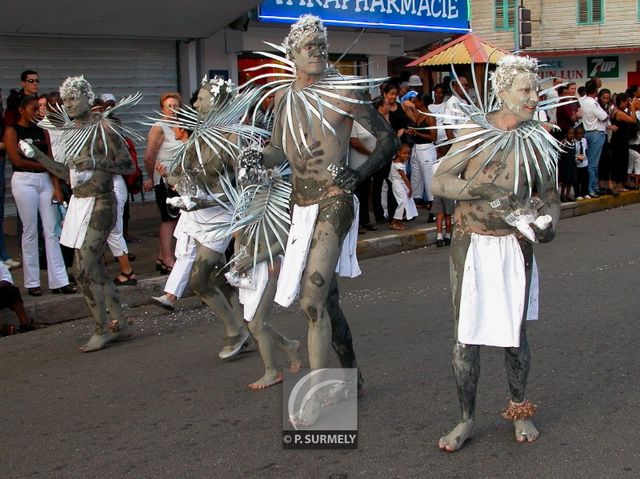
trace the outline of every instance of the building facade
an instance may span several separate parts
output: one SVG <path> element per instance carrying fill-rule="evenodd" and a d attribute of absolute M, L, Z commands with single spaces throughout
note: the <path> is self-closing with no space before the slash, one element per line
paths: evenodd
<path fill-rule="evenodd" d="M 510 50 L 514 49 L 514 29 L 517 5 L 531 10 L 532 30 L 532 46 L 524 51 L 527 55 L 538 57 L 545 65 L 541 71 L 543 76 L 557 76 L 583 84 L 592 76 L 602 77 L 603 86 L 614 92 L 624 91 L 630 84 L 640 84 L 640 0 L 485 0 L 471 3 L 471 25 L 474 33 L 496 45 Z"/>

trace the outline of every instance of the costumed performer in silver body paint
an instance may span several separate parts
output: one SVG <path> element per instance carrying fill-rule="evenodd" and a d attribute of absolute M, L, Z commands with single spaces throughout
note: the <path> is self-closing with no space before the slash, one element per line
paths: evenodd
<path fill-rule="evenodd" d="M 361 94 L 381 81 L 342 75 L 328 65 L 326 29 L 318 17 L 304 15 L 292 26 L 283 46 L 271 45 L 287 55 L 286 60 L 273 54 L 267 55 L 284 62 L 286 72 L 266 88 L 266 95 L 275 92 L 275 119 L 272 139 L 263 152 L 264 165 L 269 168 L 287 161 L 292 168 L 292 223 L 277 288 L 276 303 L 289 306 L 300 291 L 300 303 L 308 322 L 308 343 L 310 368 L 315 369 L 328 367 L 331 344 L 338 355 L 342 367 L 357 368 L 350 330 L 339 304 L 337 274 L 352 277 L 360 273 L 355 256 L 358 225 L 354 193 L 356 185 L 377 170 L 395 151 L 397 141 L 392 129 L 369 103 L 362 99 Z M 377 146 L 366 162 L 356 170 L 346 167 L 352 121 L 356 121 L 377 138 Z M 301 423 L 314 423 L 315 417 L 301 418 Z M 363 379 L 359 376 L 359 387 Z"/>
<path fill-rule="evenodd" d="M 133 173 L 134 167 L 121 132 L 134 137 L 136 133 L 110 120 L 109 115 L 122 106 L 129 106 L 138 102 L 141 97 L 136 95 L 124 99 L 107 113 L 91 112 L 94 95 L 90 83 L 81 76 L 67 78 L 59 89 L 65 106 L 47 114 L 52 120 L 40 122 L 46 128 L 53 129 L 62 128 L 65 148 L 65 162 L 57 162 L 32 148 L 35 158 L 53 174 L 63 179 L 70 177 L 73 193 L 65 219 L 60 241 L 64 245 L 75 249 L 74 272 L 80 291 L 83 295 L 93 317 L 95 327 L 91 338 L 80 350 L 86 352 L 100 350 L 109 343 L 131 335 L 128 322 L 124 317 L 119 295 L 113 282 L 108 275 L 102 259 L 109 235 L 116 222 L 116 201 L 113 190 L 113 175 L 125 175 Z M 29 145 L 22 145 L 27 150 Z"/>
<path fill-rule="evenodd" d="M 554 238 L 560 214 L 560 204 L 557 190 L 556 161 L 559 144 L 546 130 L 548 126 L 534 119 L 535 110 L 556 107 L 557 101 L 539 102 L 539 81 L 537 60 L 526 57 L 506 56 L 500 61 L 492 79 L 493 90 L 490 96 L 485 92 L 486 103 L 475 104 L 468 98 L 459 105 L 467 120 L 465 124 L 443 126 L 460 132 L 457 137 L 445 143 L 453 145 L 433 177 L 433 191 L 435 195 L 457 200 L 453 240 L 450 252 L 451 282 L 453 298 L 456 340 L 453 351 L 453 365 L 462 415 L 460 423 L 439 441 L 439 448 L 448 451 L 458 450 L 473 433 L 475 402 L 480 363 L 479 352 L 481 345 L 503 347 L 511 398 L 502 416 L 513 422 L 516 441 L 535 441 L 539 435 L 531 419 L 537 408 L 524 397 L 530 365 L 530 353 L 526 331 L 526 319 L 537 319 L 537 270 L 533 254 L 533 243 L 546 243 Z"/>

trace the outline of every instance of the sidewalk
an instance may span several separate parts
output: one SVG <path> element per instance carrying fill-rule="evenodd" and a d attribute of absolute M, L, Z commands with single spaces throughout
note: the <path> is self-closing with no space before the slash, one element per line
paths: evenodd
<path fill-rule="evenodd" d="M 138 279 L 138 286 L 119 287 L 122 302 L 128 309 L 150 304 L 151 295 L 161 295 L 167 276 L 160 276 L 155 270 L 155 261 L 158 247 L 157 238 L 158 220 L 130 221 L 130 234 L 140 239 L 141 243 L 130 244 L 130 252 L 136 255 L 136 260 L 132 263 Z M 419 208 L 419 217 L 407 223 L 408 229 L 401 232 L 391 230 L 385 225 L 379 225 L 378 230 L 360 235 L 358 243 L 358 258 L 363 259 L 387 255 L 433 245 L 436 238 L 435 225 L 427 222 L 427 211 Z M 37 298 L 28 296 L 23 287 L 22 267 L 11 272 L 15 283 L 21 290 L 28 315 L 40 322 L 51 324 L 88 317 L 89 312 L 81 295 L 53 295 L 47 288 L 46 270 L 41 272 L 43 296 Z M 640 191 L 629 191 L 616 197 L 608 196 L 577 202 L 563 204 L 561 218 L 573 217 L 640 202 Z M 118 273 L 118 265 L 107 252 L 107 268 L 110 276 L 115 277 Z M 18 324 L 15 316 L 7 310 L 1 312 L 0 322 Z M 15 237 L 8 237 L 7 241 L 10 252 L 14 260 L 18 258 Z"/>

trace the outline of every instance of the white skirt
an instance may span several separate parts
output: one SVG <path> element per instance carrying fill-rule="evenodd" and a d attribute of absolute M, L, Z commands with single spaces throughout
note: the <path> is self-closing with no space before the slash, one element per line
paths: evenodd
<path fill-rule="evenodd" d="M 285 252 L 278 281 L 275 302 L 287 308 L 296 298 L 299 292 L 301 278 L 306 266 L 307 258 L 317 219 L 319 208 L 318 204 L 307 206 L 293 205 L 292 220 Z M 349 231 L 342 242 L 341 251 L 335 271 L 339 276 L 353 278 L 362 274 L 356 256 L 359 216 L 359 203 L 357 198 L 353 195 L 354 207 L 354 218 Z"/>
<path fill-rule="evenodd" d="M 243 288 L 239 288 L 239 301 L 243 306 L 243 316 L 246 322 L 252 321 L 258 306 L 265 290 L 269 277 L 269 261 L 264 261 L 256 265 L 256 266 L 251 272 L 253 277 L 251 282 L 255 285 L 255 289 Z"/>
<path fill-rule="evenodd" d="M 465 344 L 483 345 L 503 347 L 519 347 L 520 330 L 526 299 L 528 303 L 527 319 L 538 319 L 538 277 L 537 266 L 534 259 L 529 297 L 525 299 L 526 281 L 524 258 L 515 235 L 499 236 L 480 235 L 473 233 L 465 261 L 461 292 L 457 337 L 458 342 Z"/>
<path fill-rule="evenodd" d="M 68 247 L 78 249 L 82 247 L 94 207 L 95 201 L 95 197 L 91 197 L 79 198 L 73 195 L 72 196 L 69 203 L 60 238 L 60 243 Z"/>
<path fill-rule="evenodd" d="M 231 238 L 230 236 L 221 237 L 219 228 L 214 227 L 218 225 L 228 225 L 231 221 L 231 212 L 220 206 L 215 206 L 186 212 L 182 212 L 176 231 L 179 228 L 180 233 L 185 234 L 194 239 L 204 246 L 219 253 L 224 253 L 229 245 Z M 179 237 L 174 231 L 174 236 Z"/>

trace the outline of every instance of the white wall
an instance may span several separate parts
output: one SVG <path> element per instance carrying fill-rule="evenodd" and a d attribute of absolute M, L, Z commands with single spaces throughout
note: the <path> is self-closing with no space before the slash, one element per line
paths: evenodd
<path fill-rule="evenodd" d="M 591 72 L 587 71 L 587 56 L 567 56 L 565 57 L 549 58 L 545 57 L 540 59 L 540 63 L 550 65 L 540 69 L 541 77 L 554 76 L 558 76 L 574 82 L 579 86 L 583 86 L 590 77 Z M 619 60 L 619 68 L 618 77 L 606 78 L 602 77 L 603 88 L 607 88 L 613 93 L 626 91 L 627 85 L 627 72 L 636 71 L 638 56 L 631 54 L 607 54 L 603 56 L 618 56 Z"/>

